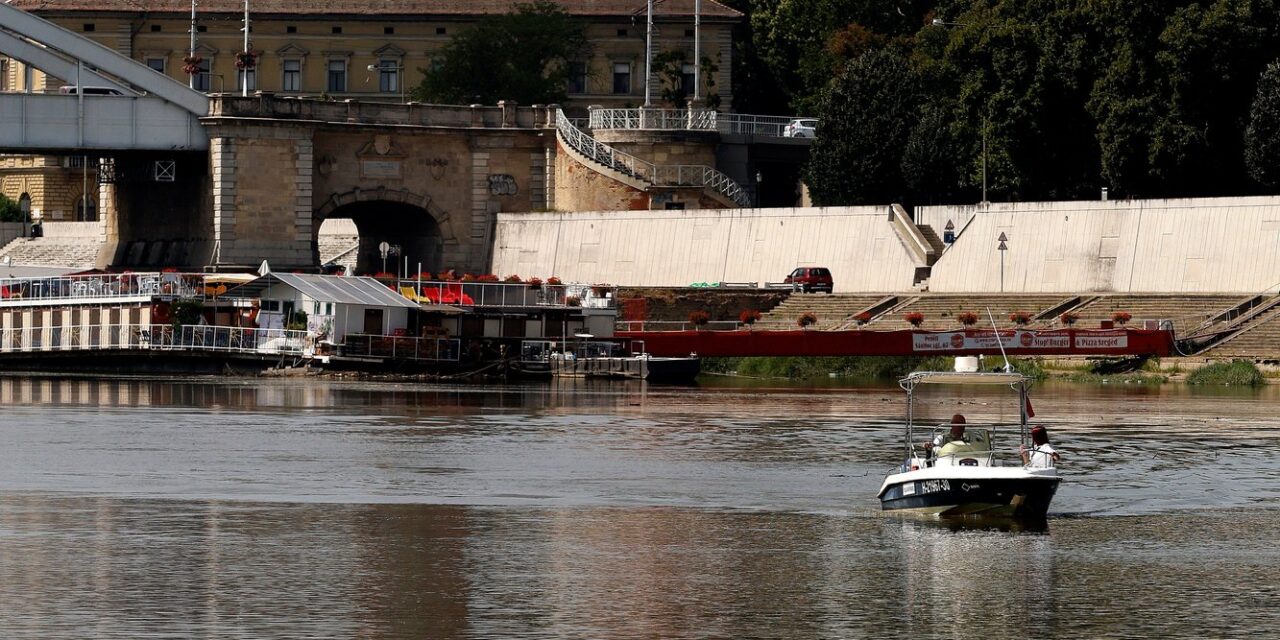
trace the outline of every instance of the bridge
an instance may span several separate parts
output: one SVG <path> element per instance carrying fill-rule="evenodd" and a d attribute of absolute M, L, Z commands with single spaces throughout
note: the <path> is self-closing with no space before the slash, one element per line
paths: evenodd
<path fill-rule="evenodd" d="M 198 119 L 208 114 L 209 98 L 144 65 L 95 42 L 7 4 L 0 4 L 0 52 L 60 79 L 77 90 L 66 94 L 0 93 L 0 150 L 50 153 L 91 150 L 207 150 L 209 141 Z M 97 93 L 85 94 L 82 88 L 92 86 Z"/>

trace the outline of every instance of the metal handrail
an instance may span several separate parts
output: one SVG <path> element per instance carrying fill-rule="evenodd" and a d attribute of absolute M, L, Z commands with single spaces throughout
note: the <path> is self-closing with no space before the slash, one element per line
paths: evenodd
<path fill-rule="evenodd" d="M 557 110 L 557 132 L 565 144 L 592 161 L 640 181 L 656 186 L 689 186 L 711 189 L 743 207 L 750 206 L 750 197 L 732 178 L 711 167 L 700 165 L 680 165 L 659 167 L 655 164 L 617 150 L 610 146 L 600 142 L 573 125 L 561 110 Z"/>
<path fill-rule="evenodd" d="M 692 130 L 717 131 L 717 112 L 709 109 L 667 109 L 640 108 L 636 109 L 592 109 L 587 123 L 590 129 L 655 130 Z"/>

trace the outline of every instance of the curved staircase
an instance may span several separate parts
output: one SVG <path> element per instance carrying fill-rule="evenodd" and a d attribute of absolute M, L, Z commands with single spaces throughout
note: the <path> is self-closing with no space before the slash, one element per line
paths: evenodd
<path fill-rule="evenodd" d="M 577 127 L 564 114 L 562 110 L 556 110 L 557 137 L 561 145 L 575 161 L 613 179 L 641 191 L 649 191 L 656 187 L 701 187 L 704 193 L 730 207 L 750 207 L 750 197 L 736 182 L 715 168 L 703 165 L 658 165 L 623 152 L 599 141 Z"/>

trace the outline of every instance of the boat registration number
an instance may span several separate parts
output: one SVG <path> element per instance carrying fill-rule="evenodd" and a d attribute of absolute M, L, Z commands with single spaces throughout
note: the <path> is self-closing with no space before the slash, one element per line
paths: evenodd
<path fill-rule="evenodd" d="M 944 479 L 929 480 L 917 482 L 916 493 L 924 494 L 945 491 L 950 491 L 950 485 L 949 480 Z"/>

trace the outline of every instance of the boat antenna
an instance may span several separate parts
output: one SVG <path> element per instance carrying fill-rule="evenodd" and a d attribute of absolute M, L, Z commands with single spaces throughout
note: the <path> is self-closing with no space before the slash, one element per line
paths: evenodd
<path fill-rule="evenodd" d="M 1000 349 L 1001 354 L 1004 361 L 1004 372 L 1009 373 L 1013 371 L 1013 369 L 1008 359 L 996 324 L 992 313 L 989 307 L 985 307 L 993 328 L 993 332 L 996 342 Z"/>

